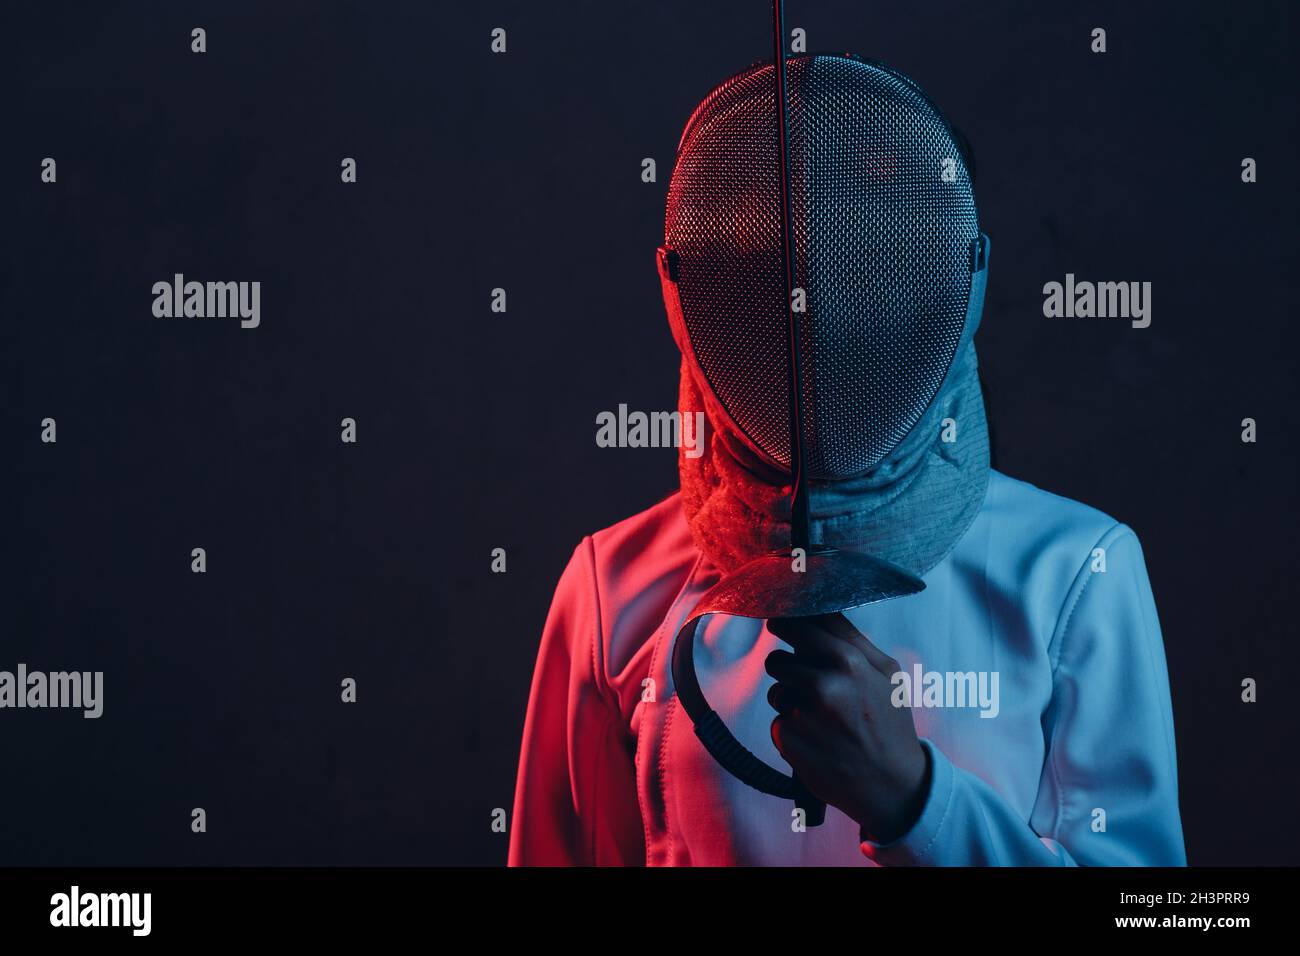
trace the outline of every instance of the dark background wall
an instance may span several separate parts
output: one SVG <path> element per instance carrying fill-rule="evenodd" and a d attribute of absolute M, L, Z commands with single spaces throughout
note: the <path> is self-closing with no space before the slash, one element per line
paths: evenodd
<path fill-rule="evenodd" d="M 63 711 L 0 711 L 0 863 L 502 863 L 507 839 L 488 828 L 492 808 L 508 807 L 533 657 L 553 584 L 578 538 L 654 503 L 676 484 L 673 451 L 596 448 L 594 416 L 604 408 L 674 408 L 677 364 L 652 265 L 674 146 L 693 105 L 720 79 L 769 53 L 767 2 L 669 3 L 164 3 L 8 4 L 0 25 L 4 99 L 0 271 L 0 477 L 4 481 L 0 585 L 0 668 L 104 670 L 105 714 L 98 722 Z M 1294 815 L 1296 383 L 1295 114 L 1285 74 L 1295 15 L 1286 3 L 881 4 L 791 2 L 787 24 L 807 29 L 810 50 L 855 51 L 915 76 L 975 144 L 983 228 L 993 238 L 992 279 L 980 343 L 1002 471 L 1097 506 L 1135 527 L 1144 544 L 1164 629 L 1176 712 L 1184 825 L 1192 863 L 1300 863 Z M 1064 277 L 1153 282 L 1153 324 L 1043 318 L 1041 287 Z M 195 280 L 261 280 L 263 322 L 153 318 L 151 285 L 178 271 Z M 339 703 L 339 681 L 357 678 L 358 704 Z M 359 183 L 340 183 L 342 157 L 358 159 Z M 508 573 L 489 573 L 491 548 L 507 548 Z M 508 53 L 490 54 L 489 31 L 508 29 Z M 1259 680 L 1259 703 L 1240 703 L 1242 678 Z M 358 420 L 358 444 L 339 442 L 342 417 Z M 190 808 L 208 811 L 208 834 L 190 833 Z M 38 181 L 43 157 L 58 160 L 58 184 Z M 191 548 L 207 548 L 208 573 L 190 573 Z M 192 27 L 207 28 L 208 53 L 190 53 Z M 491 288 L 507 289 L 508 313 L 489 312 Z M 1088 52 L 1095 26 L 1107 29 L 1109 53 Z M 58 444 L 39 442 L 44 417 L 57 418 Z M 1258 183 L 1239 181 L 1244 156 L 1259 161 Z M 641 158 L 657 158 L 659 182 L 641 182 Z M 1240 421 L 1258 419 L 1259 442 L 1241 443 Z"/>

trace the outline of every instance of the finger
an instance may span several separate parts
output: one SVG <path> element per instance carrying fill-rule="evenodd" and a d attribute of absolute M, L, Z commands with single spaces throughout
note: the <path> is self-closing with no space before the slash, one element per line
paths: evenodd
<path fill-rule="evenodd" d="M 775 619 L 769 622 L 769 629 L 796 649 L 797 658 L 815 667 L 819 664 L 864 680 L 878 689 L 886 687 L 894 670 L 883 671 L 868 653 L 869 643 L 852 625 L 838 615 L 825 615 L 815 617 L 788 619 Z M 830 630 L 831 625 L 836 628 L 836 633 Z"/>
<path fill-rule="evenodd" d="M 850 642 L 864 654 L 872 667 L 888 677 L 902 670 L 901 665 L 871 642 L 864 632 L 855 627 L 843 613 L 834 613 L 818 619 L 827 630 L 841 639 Z"/>
<path fill-rule="evenodd" d="M 795 769 L 815 763 L 818 753 L 812 739 L 801 729 L 796 721 L 787 715 L 779 715 L 772 721 L 770 729 L 771 738 L 781 756 Z"/>
<path fill-rule="evenodd" d="M 814 687 L 819 673 L 792 653 L 784 650 L 775 650 L 768 654 L 764 663 L 766 672 L 780 683 L 789 684 L 795 691 L 807 695 Z"/>
<path fill-rule="evenodd" d="M 790 714 L 797 710 L 807 709 L 808 705 L 806 697 L 792 684 L 778 682 L 771 685 L 767 692 L 767 699 L 772 708 L 779 714 Z"/>
<path fill-rule="evenodd" d="M 805 659 L 841 666 L 848 662 L 851 650 L 845 643 L 844 639 L 834 634 L 817 618 L 781 618 L 768 620 L 768 629 L 781 640 L 789 645 Z"/>

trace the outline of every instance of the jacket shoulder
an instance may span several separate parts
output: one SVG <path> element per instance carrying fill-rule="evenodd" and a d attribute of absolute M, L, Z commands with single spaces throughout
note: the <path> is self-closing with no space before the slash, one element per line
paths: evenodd
<path fill-rule="evenodd" d="M 591 555 L 607 676 L 613 677 L 623 671 L 661 626 L 700 558 L 682 511 L 679 493 L 675 493 L 650 508 L 590 535 Z"/>
<path fill-rule="evenodd" d="M 1118 533 L 1132 533 L 1131 529 L 1107 513 L 1081 502 L 1052 493 L 1027 482 L 993 471 L 984 510 L 992 522 L 993 533 L 1004 545 L 1017 541 L 1034 550 L 1051 543 L 1073 552 L 1089 551 L 1101 540 Z"/>
<path fill-rule="evenodd" d="M 1119 557 L 1123 564 L 1143 562 L 1142 549 L 1132 528 L 1097 508 L 1046 491 L 1031 484 L 993 472 L 985 505 L 987 546 L 979 558 L 993 590 L 1017 596 L 1033 629 L 1047 643 L 1054 637 L 1092 567 Z M 1144 566 L 1137 569 L 1145 582 Z"/>

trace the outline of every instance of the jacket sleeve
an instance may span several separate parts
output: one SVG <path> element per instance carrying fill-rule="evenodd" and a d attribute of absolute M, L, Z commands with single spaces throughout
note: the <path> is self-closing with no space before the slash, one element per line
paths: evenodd
<path fill-rule="evenodd" d="M 1028 823 L 983 779 L 953 764 L 932 741 L 922 740 L 931 762 L 929 793 L 919 819 L 906 834 L 886 846 L 863 840 L 863 853 L 883 865 L 1142 866 L 1180 866 L 1186 863 L 1178 805 L 1175 741 L 1165 655 L 1155 607 L 1140 545 L 1131 529 L 1117 524 L 1100 539 L 1078 574 L 1064 604 L 1049 649 L 1053 670 L 1053 695 L 1042 720 L 1047 749 L 1037 797 Z"/>
<path fill-rule="evenodd" d="M 545 625 L 530 692 L 517 779 L 508 859 L 510 865 L 627 865 L 644 863 L 644 839 L 636 788 L 634 743 L 604 673 L 600 613 L 594 570 L 594 545 L 589 537 L 579 545 L 559 581 Z"/>

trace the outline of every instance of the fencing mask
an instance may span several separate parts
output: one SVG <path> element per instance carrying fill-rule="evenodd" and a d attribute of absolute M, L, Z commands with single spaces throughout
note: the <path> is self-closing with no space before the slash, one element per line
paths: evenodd
<path fill-rule="evenodd" d="M 816 824 L 821 810 L 796 780 L 765 764 L 739 744 L 707 705 L 694 674 L 692 647 L 698 618 L 717 612 L 764 619 L 826 613 L 920 591 L 921 576 L 949 552 L 979 512 L 988 480 L 988 437 L 972 339 L 982 311 L 989 245 L 979 228 L 966 151 L 941 113 L 914 81 L 878 63 L 848 56 L 781 55 L 722 82 L 695 110 L 681 138 L 667 200 L 665 240 L 657 258 L 670 325 L 683 356 L 681 411 L 703 409 L 712 427 L 706 455 L 679 457 L 684 507 L 695 541 L 725 576 L 700 602 L 678 636 L 672 664 L 676 689 L 703 743 L 725 768 L 764 792 L 795 798 Z"/>
<path fill-rule="evenodd" d="M 965 156 L 947 122 L 914 82 L 878 64 L 842 56 L 805 56 L 788 59 L 790 225 L 793 236 L 793 298 L 799 333 L 803 440 L 815 540 L 867 551 L 921 575 L 945 555 L 975 516 L 987 481 L 988 445 L 972 341 L 982 308 L 988 241 L 979 235 L 975 203 Z M 789 523 L 780 513 L 790 468 L 787 308 L 783 277 L 778 135 L 773 66 L 769 63 L 747 70 L 718 86 L 694 112 L 682 137 L 668 195 L 664 246 L 659 257 L 665 302 L 684 361 L 682 404 L 707 411 L 714 438 L 710 456 L 682 459 L 684 500 L 697 540 L 724 571 L 782 545 Z"/>

